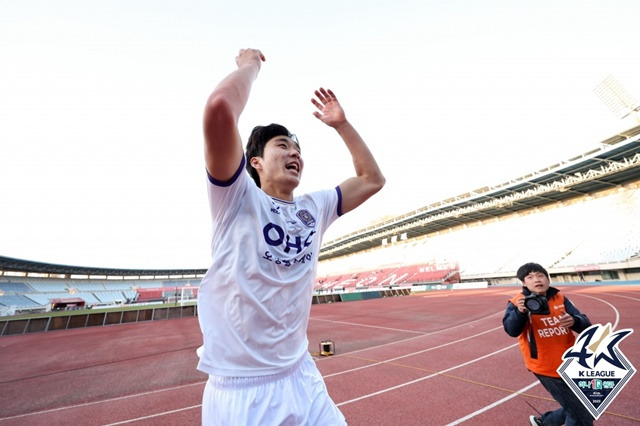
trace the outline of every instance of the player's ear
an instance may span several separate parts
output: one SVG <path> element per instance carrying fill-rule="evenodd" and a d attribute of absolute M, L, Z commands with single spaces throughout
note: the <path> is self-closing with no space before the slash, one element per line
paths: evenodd
<path fill-rule="evenodd" d="M 251 166 L 257 170 L 261 170 L 261 158 L 259 157 L 252 157 L 250 160 L 250 162 Z"/>

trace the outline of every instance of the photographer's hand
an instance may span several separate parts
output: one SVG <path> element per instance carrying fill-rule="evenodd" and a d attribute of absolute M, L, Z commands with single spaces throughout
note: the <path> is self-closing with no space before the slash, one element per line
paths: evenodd
<path fill-rule="evenodd" d="M 559 317 L 560 323 L 565 328 L 569 329 L 573 326 L 575 322 L 574 318 L 570 315 L 566 313 L 563 314 L 563 315 Z"/>
<path fill-rule="evenodd" d="M 519 312 L 523 314 L 527 313 L 528 311 L 524 304 L 525 298 L 524 296 L 517 299 L 517 304 L 516 306 Z"/>

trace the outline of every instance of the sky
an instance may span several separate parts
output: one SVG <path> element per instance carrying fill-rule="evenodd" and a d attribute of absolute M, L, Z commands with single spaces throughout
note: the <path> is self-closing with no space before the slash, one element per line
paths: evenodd
<path fill-rule="evenodd" d="M 203 155 L 202 114 L 205 101 L 218 82 L 236 68 L 235 57 L 240 48 L 259 48 L 267 57 L 238 126 L 245 141 L 252 126 L 274 122 L 286 125 L 300 140 L 305 167 L 297 194 L 334 187 L 354 173 L 350 156 L 334 131 L 313 117 L 312 92 L 319 87 L 331 88 L 376 158 L 388 182 L 383 190 L 356 210 L 339 219 L 325 235 L 325 242 L 389 217 L 486 186 L 497 185 L 591 150 L 608 137 L 639 123 L 634 117 L 615 117 L 593 90 L 612 74 L 633 97 L 640 99 L 640 62 L 636 27 L 640 9 L 638 0 L 567 1 L 389 0 L 303 2 L 299 1 L 183 0 L 3 0 L 0 18 L 0 256 L 67 265 L 124 268 L 207 268 L 210 263 L 210 226 Z"/>

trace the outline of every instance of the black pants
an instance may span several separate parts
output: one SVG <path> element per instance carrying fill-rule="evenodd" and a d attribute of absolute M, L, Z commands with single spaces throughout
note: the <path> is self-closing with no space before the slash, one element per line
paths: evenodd
<path fill-rule="evenodd" d="M 561 408 L 544 413 L 542 417 L 545 426 L 558 426 L 562 425 L 571 426 L 593 426 L 593 417 L 587 409 L 569 387 L 561 378 L 557 378 L 539 375 L 534 373 L 548 393 L 560 404 Z"/>

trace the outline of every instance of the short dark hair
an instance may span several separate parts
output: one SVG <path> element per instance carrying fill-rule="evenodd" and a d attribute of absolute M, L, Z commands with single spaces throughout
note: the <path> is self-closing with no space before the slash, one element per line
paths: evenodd
<path fill-rule="evenodd" d="M 540 265 L 541 264 L 531 262 L 523 265 L 517 270 L 517 275 L 518 279 L 524 282 L 525 277 L 532 272 L 542 272 L 549 280 L 549 275 L 545 268 Z"/>
<path fill-rule="evenodd" d="M 294 134 L 290 133 L 288 129 L 280 124 L 273 123 L 266 126 L 258 126 L 254 127 L 249 137 L 246 147 L 246 169 L 257 185 L 259 187 L 261 187 L 260 179 L 256 170 L 250 163 L 251 158 L 256 157 L 262 157 L 265 145 L 270 140 L 277 136 L 286 136 L 290 138 L 299 145 L 297 138 Z"/>

